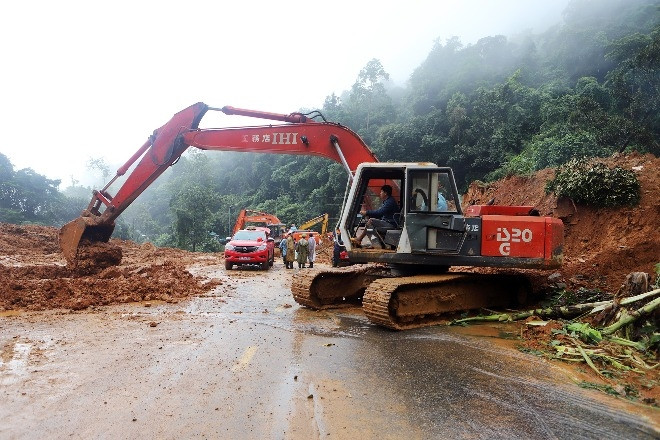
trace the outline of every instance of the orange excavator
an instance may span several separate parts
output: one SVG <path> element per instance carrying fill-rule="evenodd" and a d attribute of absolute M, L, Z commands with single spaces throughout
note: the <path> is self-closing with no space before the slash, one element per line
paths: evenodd
<path fill-rule="evenodd" d="M 240 210 L 232 230 L 232 236 L 242 229 L 249 225 L 266 227 L 270 229 L 270 235 L 275 241 L 276 246 L 278 245 L 284 232 L 286 229 L 286 225 L 281 222 L 277 216 L 263 212 L 244 208 Z"/>
<path fill-rule="evenodd" d="M 279 114 L 226 107 L 220 109 L 197 103 L 175 114 L 170 121 L 155 131 L 103 189 L 94 191 L 92 199 L 80 217 L 65 225 L 60 232 L 60 246 L 67 261 L 73 266 L 84 253 L 78 250 L 89 242 L 108 242 L 114 228 L 114 220 L 189 147 L 212 150 L 313 155 L 326 157 L 343 165 L 348 176 L 338 226 L 351 262 L 350 267 L 302 271 L 295 277 L 291 288 L 294 299 L 303 306 L 320 309 L 360 303 L 371 322 L 394 329 L 403 329 L 435 324 L 450 312 L 507 305 L 513 296 L 524 297 L 528 288 L 525 277 L 501 274 L 482 275 L 447 271 L 452 266 L 474 266 L 504 268 L 531 268 L 552 269 L 562 265 L 563 225 L 559 219 L 541 217 L 532 206 L 473 205 L 462 211 L 452 169 L 431 163 L 409 162 L 381 163 L 357 134 L 342 125 L 326 121 L 319 112 Z M 386 183 L 392 187 L 392 194 L 401 209 L 390 228 L 369 228 L 362 211 L 376 206 L 379 189 Z M 198 129 L 201 118 L 210 110 L 282 122 L 278 125 L 208 129 Z M 132 171 L 114 195 L 109 192 L 110 185 L 134 165 Z M 350 242 L 358 235 L 367 237 L 362 244 Z"/>

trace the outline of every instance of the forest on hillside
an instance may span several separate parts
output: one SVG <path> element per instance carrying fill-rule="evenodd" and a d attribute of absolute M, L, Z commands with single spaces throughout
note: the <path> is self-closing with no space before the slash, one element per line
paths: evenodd
<path fill-rule="evenodd" d="M 572 0 L 564 11 L 562 22 L 540 34 L 528 33 L 488 36 L 466 46 L 457 38 L 436 42 L 425 60 L 415 69 L 404 88 L 391 84 L 387 70 L 378 59 L 372 59 L 359 71 L 350 90 L 328 96 L 319 110 L 327 120 L 340 123 L 357 132 L 382 161 L 426 161 L 453 168 L 461 192 L 474 180 L 487 181 L 564 164 L 574 158 L 606 157 L 618 152 L 635 151 L 660 155 L 660 0 Z M 284 221 L 298 223 L 326 212 L 337 219 L 347 181 L 342 166 L 321 158 L 267 154 L 189 151 L 166 173 L 154 183 L 121 215 L 114 236 L 193 250 L 217 250 L 219 245 L 217 238 L 227 236 L 239 208 L 247 208 L 273 213 Z M 91 188 L 73 185 L 60 192 L 58 180 L 49 180 L 30 169 L 16 170 L 7 158 L 0 153 L 0 222 L 33 223 L 58 226 L 78 216 L 91 197 Z M 89 164 L 107 176 L 111 174 L 101 158 Z M 298 109 L 303 113 L 316 109 Z"/>

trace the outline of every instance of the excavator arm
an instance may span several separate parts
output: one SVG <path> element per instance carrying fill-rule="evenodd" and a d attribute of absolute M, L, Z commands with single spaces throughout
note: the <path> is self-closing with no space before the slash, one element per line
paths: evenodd
<path fill-rule="evenodd" d="M 326 157 L 344 165 L 351 179 L 360 162 L 378 162 L 376 157 L 358 135 L 342 125 L 325 121 L 317 122 L 300 113 L 280 114 L 240 109 L 232 107 L 213 108 L 199 102 L 177 113 L 164 125 L 156 130 L 126 163 L 118 169 L 114 178 L 101 190 L 94 190 L 92 199 L 80 217 L 63 226 L 59 235 L 62 252 L 69 263 L 74 265 L 81 239 L 96 242 L 108 241 L 114 229 L 114 220 L 154 181 L 169 167 L 175 163 L 188 147 L 211 150 L 312 155 Z M 199 123 L 208 110 L 220 111 L 229 115 L 239 115 L 283 122 L 285 124 L 247 127 L 208 129 L 199 129 Z M 120 177 L 126 174 L 132 166 L 136 165 L 114 196 L 110 194 L 109 187 Z"/>
<path fill-rule="evenodd" d="M 308 220 L 304 222 L 300 225 L 299 229 L 306 230 L 322 222 L 321 231 L 321 235 L 325 235 L 327 231 L 327 228 L 329 220 L 329 213 L 325 213 L 318 216 Z"/>
<path fill-rule="evenodd" d="M 247 209 L 241 209 L 232 230 L 232 235 L 236 234 L 240 229 L 244 229 L 248 223 L 260 223 L 266 226 L 273 225 L 279 226 L 283 223 L 274 215 L 259 211 Z"/>

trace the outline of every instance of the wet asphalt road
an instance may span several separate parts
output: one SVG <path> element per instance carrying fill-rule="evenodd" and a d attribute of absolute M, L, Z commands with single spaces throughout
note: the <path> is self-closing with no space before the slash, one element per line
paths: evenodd
<path fill-rule="evenodd" d="M 565 372 L 550 362 L 519 352 L 493 335 L 492 326 L 479 331 L 482 336 L 472 336 L 465 329 L 442 326 L 397 333 L 370 325 L 358 308 L 318 313 L 295 305 L 288 289 L 291 273 L 278 265 L 268 273 L 248 270 L 226 272 L 217 266 L 199 271 L 227 280 L 216 293 L 177 304 L 132 304 L 75 312 L 28 313 L 0 318 L 0 439 L 107 438 L 385 439 L 644 439 L 659 438 L 657 412 L 578 387 Z"/>

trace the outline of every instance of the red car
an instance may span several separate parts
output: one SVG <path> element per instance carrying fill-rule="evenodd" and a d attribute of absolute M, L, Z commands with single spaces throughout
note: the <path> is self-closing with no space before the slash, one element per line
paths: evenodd
<path fill-rule="evenodd" d="M 248 227 L 245 229 L 239 230 L 225 246 L 225 268 L 230 271 L 234 265 L 259 265 L 261 269 L 266 270 L 273 265 L 274 259 L 274 240 L 270 235 L 270 229 L 262 227 Z"/>

